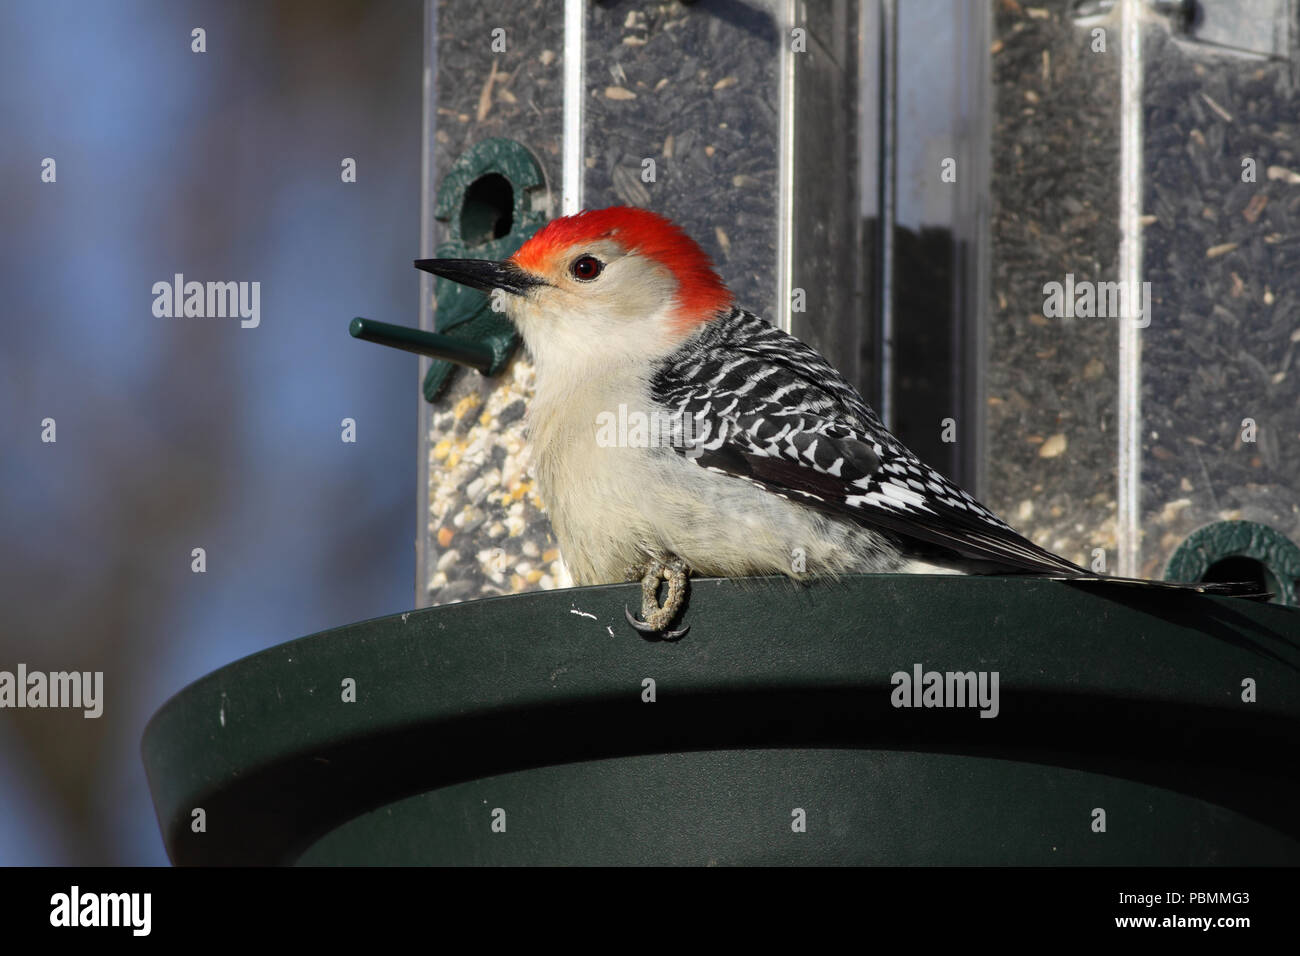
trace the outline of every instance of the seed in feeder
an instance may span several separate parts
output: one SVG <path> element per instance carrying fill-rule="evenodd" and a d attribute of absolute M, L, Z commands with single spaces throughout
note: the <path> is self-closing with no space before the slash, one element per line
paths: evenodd
<path fill-rule="evenodd" d="M 460 400 L 455 407 L 455 419 L 458 421 L 468 412 L 477 408 L 481 401 L 477 394 L 469 394 Z"/>
<path fill-rule="evenodd" d="M 617 86 L 610 86 L 605 88 L 604 94 L 606 98 L 613 100 L 619 100 L 623 101 L 635 99 L 636 93 L 623 87 Z"/>
<path fill-rule="evenodd" d="M 451 528 L 443 527 L 437 531 L 437 540 L 440 547 L 447 548 L 450 544 L 454 536 L 454 532 Z"/>
<path fill-rule="evenodd" d="M 1233 119 L 1232 115 L 1208 95 L 1202 92 L 1201 97 L 1213 111 L 1217 114 L 1226 122 L 1232 123 Z"/>
<path fill-rule="evenodd" d="M 1067 446 L 1067 436 L 1063 433 L 1058 433 L 1051 436 L 1044 441 L 1038 452 L 1039 457 L 1046 458 L 1053 458 L 1058 456 L 1066 450 Z"/>
<path fill-rule="evenodd" d="M 1242 214 L 1244 219 L 1251 224 L 1255 223 L 1258 219 L 1268 202 L 1268 198 L 1267 194 L 1261 192 L 1254 195 L 1243 210 Z"/>

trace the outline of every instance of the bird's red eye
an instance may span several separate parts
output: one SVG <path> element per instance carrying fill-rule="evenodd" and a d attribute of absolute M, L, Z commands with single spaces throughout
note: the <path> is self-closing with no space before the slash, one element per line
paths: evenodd
<path fill-rule="evenodd" d="M 571 264 L 571 272 L 575 279 L 586 281 L 594 279 L 600 275 L 603 270 L 603 263 L 591 255 L 582 255 Z"/>

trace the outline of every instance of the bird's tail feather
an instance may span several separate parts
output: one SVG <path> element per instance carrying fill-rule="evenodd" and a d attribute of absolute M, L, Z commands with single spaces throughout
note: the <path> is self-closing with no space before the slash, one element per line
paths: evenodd
<path fill-rule="evenodd" d="M 1190 591 L 1209 595 L 1234 597 L 1263 602 L 1269 601 L 1274 595 L 1253 582 L 1201 582 L 1189 583 L 1115 577 L 1103 575 L 1076 575 L 1059 577 L 1054 579 L 1082 585 L 1116 585 L 1126 587 Z"/>

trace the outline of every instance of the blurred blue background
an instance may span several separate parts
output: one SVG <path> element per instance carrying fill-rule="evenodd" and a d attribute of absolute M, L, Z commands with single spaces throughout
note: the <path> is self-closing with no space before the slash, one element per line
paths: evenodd
<path fill-rule="evenodd" d="M 237 658 L 304 634 L 413 607 L 418 378 L 415 357 L 350 340 L 346 326 L 352 315 L 416 324 L 419 236 L 422 5 L 419 1 L 113 2 L 25 0 L 0 4 L 0 72 L 3 335 L 0 339 L 0 669 L 104 671 L 105 704 L 98 721 L 74 711 L 0 709 L 0 864 L 166 864 L 138 752 L 143 725 L 164 700 L 193 680 Z M 244 330 L 236 318 L 156 318 L 151 287 L 178 272 L 193 280 L 261 282 L 261 325 Z M 207 573 L 191 572 L 191 549 L 206 549 Z M 340 181 L 345 156 L 357 160 L 357 183 Z M 357 420 L 357 443 L 341 442 L 343 418 Z M 206 29 L 206 53 L 191 52 L 193 28 Z M 57 422 L 57 443 L 41 442 L 41 421 Z M 45 157 L 57 162 L 57 183 L 40 181 Z"/>

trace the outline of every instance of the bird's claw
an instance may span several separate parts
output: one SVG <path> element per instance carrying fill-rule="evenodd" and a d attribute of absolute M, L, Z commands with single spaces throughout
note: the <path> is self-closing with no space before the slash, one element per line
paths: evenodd
<path fill-rule="evenodd" d="M 649 635 L 657 635 L 664 640 L 675 640 L 685 635 L 690 629 L 689 625 L 676 630 L 662 632 L 651 625 L 636 618 L 625 604 L 625 615 L 630 625 L 635 628 L 638 632 Z"/>
<path fill-rule="evenodd" d="M 687 592 L 688 570 L 681 558 L 673 558 L 667 561 L 650 560 L 641 573 L 642 595 L 642 620 L 638 620 L 625 605 L 625 614 L 630 624 L 638 631 L 644 634 L 659 634 L 663 640 L 675 640 L 685 635 L 689 630 L 689 625 L 677 630 L 667 631 L 667 627 L 682 609 Z M 658 590 L 661 579 L 668 581 L 668 591 L 662 606 L 658 600 Z"/>

